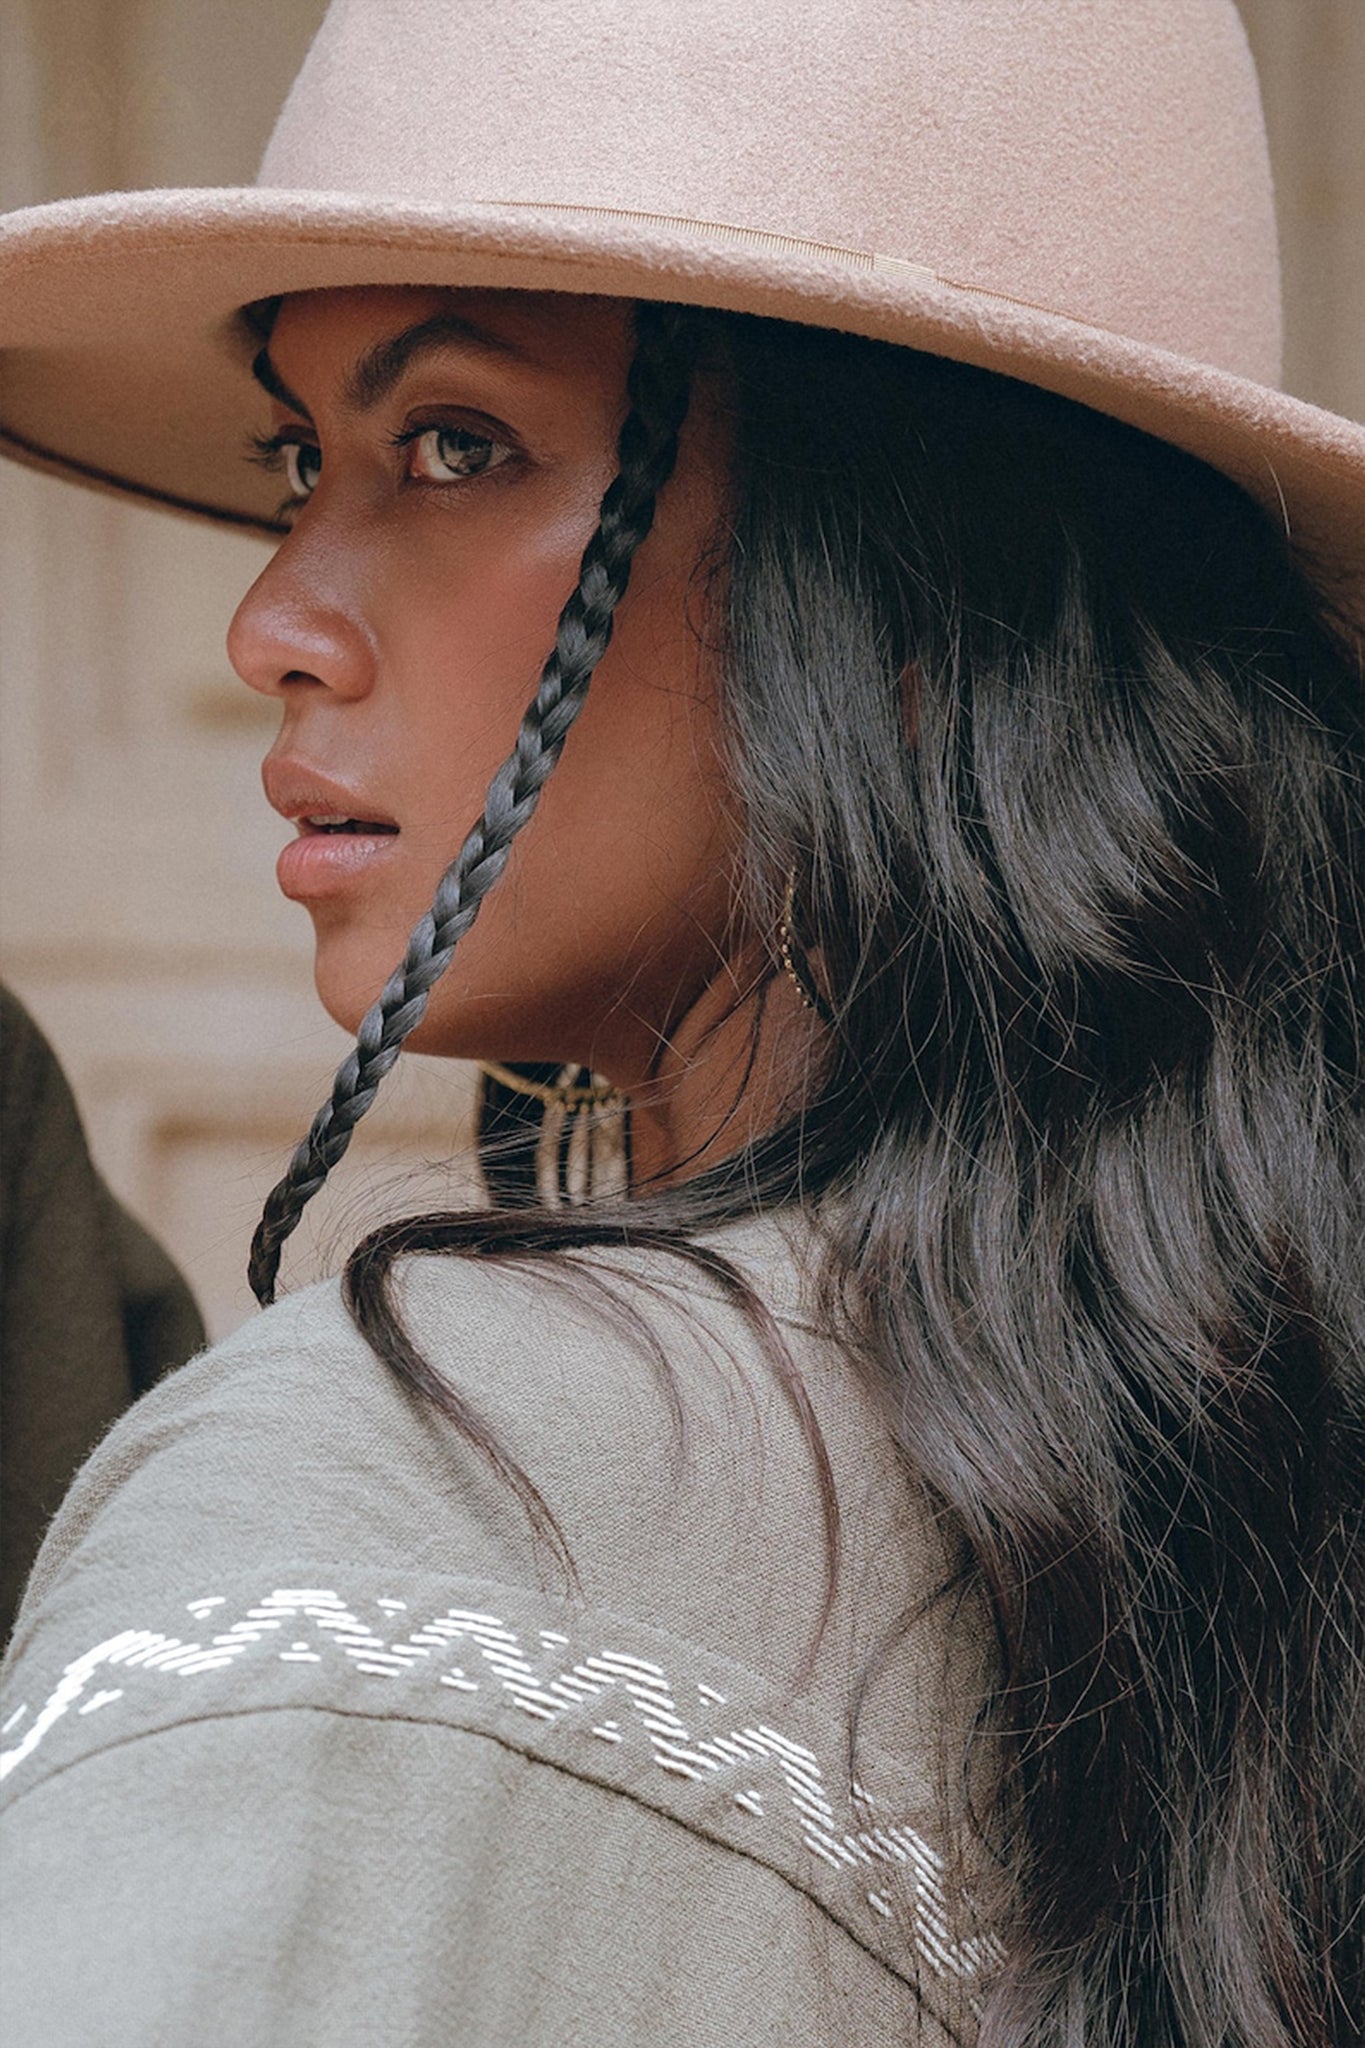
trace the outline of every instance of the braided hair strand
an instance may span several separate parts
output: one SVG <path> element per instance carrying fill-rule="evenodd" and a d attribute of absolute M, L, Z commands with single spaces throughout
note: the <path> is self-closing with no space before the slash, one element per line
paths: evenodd
<path fill-rule="evenodd" d="M 512 843 L 530 819 L 585 701 L 592 677 L 610 643 L 616 609 L 625 595 L 635 555 L 653 527 L 657 496 L 675 467 L 679 435 L 687 410 L 692 362 L 689 319 L 679 308 L 643 303 L 635 311 L 636 348 L 626 385 L 630 408 L 618 442 L 618 470 L 601 503 L 598 525 L 582 556 L 578 583 L 560 615 L 556 639 L 511 751 L 490 782 L 482 814 L 442 877 L 430 909 L 412 932 L 403 959 L 360 1024 L 355 1045 L 336 1073 L 333 1088 L 268 1198 L 251 1244 L 248 1282 L 263 1307 L 273 1301 L 283 1247 L 306 1206 L 343 1156 L 407 1039 L 425 1015 L 429 995 L 507 864 Z"/>

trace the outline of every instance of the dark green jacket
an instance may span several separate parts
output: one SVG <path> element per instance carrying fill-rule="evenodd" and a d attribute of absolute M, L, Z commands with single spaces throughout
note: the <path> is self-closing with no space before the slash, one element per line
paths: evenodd
<path fill-rule="evenodd" d="M 116 1201 L 92 1164 L 74 1099 L 55 1055 L 32 1019 L 9 991 L 0 985 L 0 1638 L 7 1634 L 42 1535 L 77 1469 L 104 1432 L 143 1391 L 205 1343 L 204 1327 L 185 1283 L 162 1249 Z"/>

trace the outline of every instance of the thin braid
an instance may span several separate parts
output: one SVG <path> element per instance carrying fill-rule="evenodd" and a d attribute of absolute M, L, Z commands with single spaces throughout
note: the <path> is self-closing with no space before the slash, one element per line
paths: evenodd
<path fill-rule="evenodd" d="M 636 348 L 627 383 L 630 408 L 618 443 L 618 473 L 604 495 L 596 529 L 583 554 L 577 586 L 561 612 L 555 644 L 510 754 L 491 780 L 482 814 L 439 883 L 431 909 L 414 929 L 401 962 L 360 1024 L 356 1045 L 338 1068 L 332 1091 L 266 1202 L 252 1243 L 247 1279 L 262 1306 L 273 1301 L 282 1249 L 303 1211 L 343 1155 L 408 1037 L 425 1015 L 429 995 L 504 869 L 515 838 L 531 818 L 612 636 L 615 611 L 626 591 L 635 554 L 653 527 L 657 495 L 672 473 L 688 401 L 691 358 L 687 317 L 674 308 L 641 304 L 635 313 Z"/>

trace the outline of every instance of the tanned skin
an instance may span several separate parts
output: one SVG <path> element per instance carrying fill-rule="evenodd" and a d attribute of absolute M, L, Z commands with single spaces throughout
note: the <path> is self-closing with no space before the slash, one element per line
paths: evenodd
<path fill-rule="evenodd" d="M 356 821 L 299 827 L 300 841 L 281 857 L 280 884 L 313 917 L 318 995 L 335 1021 L 353 1030 L 384 982 L 473 820 L 535 687 L 614 467 L 632 345 L 629 306 L 610 300 L 495 292 L 375 288 L 301 294 L 283 301 L 259 370 L 293 527 L 235 613 L 227 646 L 238 675 L 282 706 L 281 731 L 263 766 L 267 796 L 286 817 Z M 635 1182 L 675 1179 L 740 1147 L 779 1114 L 807 1067 L 814 1026 L 789 979 L 772 975 L 773 935 L 739 928 L 732 888 L 743 828 L 721 766 L 720 679 L 704 626 L 704 559 L 726 516 L 727 442 L 723 392 L 699 376 L 678 459 L 579 721 L 503 876 L 433 995 L 411 1049 L 448 1057 L 585 1062 L 631 1095 Z"/>

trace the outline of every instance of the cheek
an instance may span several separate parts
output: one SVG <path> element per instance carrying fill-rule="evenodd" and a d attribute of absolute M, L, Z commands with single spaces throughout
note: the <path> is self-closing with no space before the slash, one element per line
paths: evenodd
<path fill-rule="evenodd" d="M 633 583 L 610 647 L 524 843 L 516 894 L 518 916 L 539 919 L 538 890 L 593 959 L 594 972 L 604 980 L 653 979 L 652 959 L 661 975 L 677 979 L 695 952 L 714 972 L 715 948 L 727 908 L 738 837 L 738 816 L 726 793 L 718 700 L 703 654 L 683 622 L 677 586 Z"/>
<path fill-rule="evenodd" d="M 415 1050 L 528 1059 L 579 1057 L 627 1025 L 666 1024 L 714 973 L 726 939 L 740 823 L 725 791 L 718 692 L 685 605 L 686 567 L 697 558 L 697 521 L 674 516 L 643 551 L 586 704 L 502 878 L 433 995 Z M 366 710 L 367 735 L 403 823 L 402 851 L 381 892 L 319 924 L 318 989 L 334 1014 L 363 1007 L 383 980 L 484 801 L 490 777 L 509 752 L 553 641 L 561 608 L 576 584 L 584 541 L 594 528 L 608 471 L 547 508 L 545 501 L 478 522 L 432 517 L 370 553 L 370 606 L 380 684 Z"/>
<path fill-rule="evenodd" d="M 592 976 L 597 1006 L 626 1005 L 661 1022 L 676 1017 L 679 996 L 699 994 L 732 942 L 733 883 L 742 843 L 742 819 L 727 776 L 717 657 L 706 648 L 708 603 L 694 570 L 720 510 L 712 488 L 702 489 L 684 473 L 661 505 L 659 522 L 638 559 L 611 641 L 536 818 L 508 872 L 513 901 L 506 907 L 522 931 L 574 970 L 562 934 L 578 949 L 580 970 Z"/>
<path fill-rule="evenodd" d="M 482 805 L 488 782 L 515 742 L 518 726 L 554 644 L 560 611 L 576 585 L 585 538 L 595 523 L 598 495 L 581 492 L 477 524 L 433 517 L 415 547 L 410 532 L 377 562 L 376 591 L 383 604 L 375 617 L 379 669 L 389 686 L 373 709 L 381 750 L 404 765 L 405 796 L 415 833 L 439 832 L 444 859 L 454 851 L 449 834 L 467 829 Z"/>

